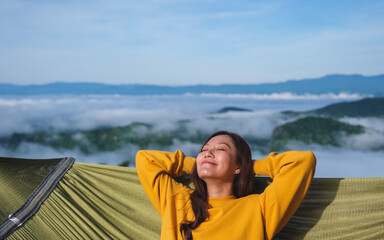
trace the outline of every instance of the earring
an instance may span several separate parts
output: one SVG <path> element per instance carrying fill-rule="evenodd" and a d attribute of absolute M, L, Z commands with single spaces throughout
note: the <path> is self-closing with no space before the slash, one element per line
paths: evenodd
<path fill-rule="evenodd" d="M 241 169 L 236 169 L 235 172 L 235 174 L 239 174 L 240 170 Z"/>

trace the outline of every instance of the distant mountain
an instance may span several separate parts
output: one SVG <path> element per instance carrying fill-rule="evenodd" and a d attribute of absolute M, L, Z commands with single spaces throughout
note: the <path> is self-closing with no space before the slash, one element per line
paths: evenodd
<path fill-rule="evenodd" d="M 318 109 L 304 112 L 300 112 L 286 111 L 282 113 L 284 114 L 294 116 L 306 116 L 310 115 L 336 117 L 334 118 L 347 117 L 379 117 L 384 116 L 384 96 L 379 98 L 366 98 L 361 100 L 349 102 L 344 102 L 332 104 Z"/>
<path fill-rule="evenodd" d="M 384 116 L 384 98 L 368 98 L 357 101 L 351 102 L 345 102 L 333 104 L 313 111 L 315 113 L 321 115 L 327 115 L 337 117 L 375 117 Z"/>
<path fill-rule="evenodd" d="M 193 94 L 209 93 L 230 94 L 265 94 L 289 92 L 296 94 L 306 94 L 343 93 L 355 93 L 365 95 L 384 96 L 384 75 L 371 76 L 353 75 L 329 75 L 324 77 L 314 79 L 292 80 L 278 83 L 262 84 L 235 84 L 213 85 L 170 86 L 147 85 L 137 84 L 130 84 L 114 85 L 95 83 L 68 83 L 60 82 L 41 85 L 26 85 L 0 84 L 0 95 L 41 95 L 48 94 L 52 95 L 63 94 L 98 94 L 143 95 L 164 95 L 192 93 Z"/>

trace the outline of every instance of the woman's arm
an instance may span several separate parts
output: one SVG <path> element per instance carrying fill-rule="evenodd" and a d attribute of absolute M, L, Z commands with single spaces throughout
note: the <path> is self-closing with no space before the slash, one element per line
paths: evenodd
<path fill-rule="evenodd" d="M 184 155 L 180 150 L 173 153 L 169 152 L 146 150 L 140 150 L 136 156 L 136 166 L 140 180 L 150 200 L 160 214 L 161 216 L 165 207 L 167 196 L 171 196 L 182 189 L 183 185 L 175 181 L 172 177 L 181 176 L 183 172 L 190 174 L 195 163 L 195 159 Z"/>
<path fill-rule="evenodd" d="M 260 202 L 264 218 L 266 239 L 270 239 L 282 229 L 293 215 L 296 211 L 304 197 L 314 176 L 316 162 L 316 158 L 312 152 L 303 152 L 293 151 L 280 154 L 276 153 L 271 153 L 267 158 L 259 160 L 254 163 L 254 170 L 256 175 L 266 175 L 272 177 L 273 181 L 260 196 Z"/>

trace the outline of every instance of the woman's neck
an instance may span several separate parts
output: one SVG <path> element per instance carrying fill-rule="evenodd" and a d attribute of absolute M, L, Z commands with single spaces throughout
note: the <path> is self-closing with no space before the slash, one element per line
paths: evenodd
<path fill-rule="evenodd" d="M 207 186 L 208 196 L 210 198 L 223 197 L 233 195 L 233 188 L 232 190 L 233 183 L 231 182 L 222 182 L 208 181 L 210 182 L 206 182 Z"/>

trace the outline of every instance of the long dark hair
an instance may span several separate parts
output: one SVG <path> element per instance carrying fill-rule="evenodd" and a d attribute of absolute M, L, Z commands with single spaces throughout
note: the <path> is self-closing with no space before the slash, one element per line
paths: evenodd
<path fill-rule="evenodd" d="M 245 140 L 237 134 L 235 133 L 224 131 L 220 131 L 211 135 L 202 146 L 202 149 L 209 140 L 216 136 L 223 135 L 227 135 L 231 137 L 236 148 L 237 155 L 236 158 L 237 164 L 240 170 L 239 174 L 235 175 L 232 191 L 236 198 L 243 197 L 252 194 L 253 190 L 254 171 L 253 169 L 251 152 L 249 146 Z M 180 226 L 181 235 L 188 240 L 192 240 L 192 230 L 196 228 L 209 217 L 208 208 L 208 198 L 207 185 L 198 175 L 196 164 L 195 164 L 191 175 L 191 179 L 195 187 L 195 189 L 190 195 L 191 204 L 195 217 L 194 221 L 183 221 Z"/>

